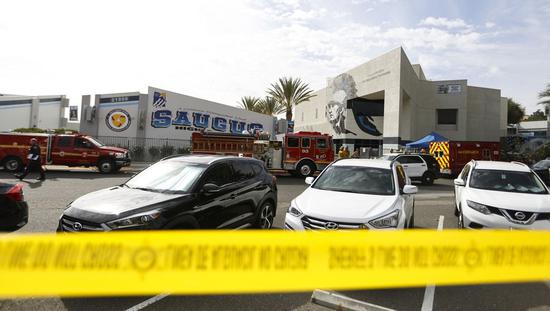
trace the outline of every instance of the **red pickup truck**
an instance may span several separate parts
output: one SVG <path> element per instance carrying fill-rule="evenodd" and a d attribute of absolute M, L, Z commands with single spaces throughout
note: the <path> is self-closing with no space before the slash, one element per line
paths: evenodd
<path fill-rule="evenodd" d="M 21 170 L 27 161 L 27 154 L 30 147 L 30 138 L 36 138 L 41 148 L 42 159 L 43 165 L 61 165 L 73 167 L 78 166 L 90 167 L 95 166 L 103 173 L 109 173 L 119 171 L 122 167 L 130 165 L 131 161 L 129 155 L 128 150 L 121 148 L 106 146 L 97 140 L 87 135 L 75 134 L 46 134 L 24 133 L 0 133 L 0 164 L 6 171 L 16 172 Z"/>

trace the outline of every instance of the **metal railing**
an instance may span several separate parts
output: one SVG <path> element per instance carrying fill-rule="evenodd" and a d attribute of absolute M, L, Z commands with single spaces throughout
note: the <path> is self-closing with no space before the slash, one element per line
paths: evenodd
<path fill-rule="evenodd" d="M 153 162 L 165 157 L 177 154 L 189 154 L 191 150 L 191 140 L 148 138 L 123 137 L 107 136 L 98 136 L 97 139 L 108 146 L 113 146 L 128 149 L 131 157 L 133 161 Z"/>

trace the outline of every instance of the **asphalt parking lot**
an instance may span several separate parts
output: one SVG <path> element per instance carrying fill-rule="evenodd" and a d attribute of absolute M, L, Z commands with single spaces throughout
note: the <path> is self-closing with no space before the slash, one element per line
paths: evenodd
<path fill-rule="evenodd" d="M 346 296 L 395 310 L 550 310 L 550 283 L 530 283 L 528 284 L 512 284 L 450 287 L 390 289 L 343 292 Z M 116 298 L 63 298 L 8 300 L 0 300 L 0 310 L 142 310 L 316 310 L 325 309 L 309 303 L 311 292 L 286 294 L 234 295 L 190 296 L 171 296 Z M 26 200 L 30 207 L 30 222 L 16 233 L 43 232 L 52 232 L 56 229 L 58 219 L 66 205 L 76 198 L 92 191 L 120 184 L 133 175 L 131 170 L 112 175 L 103 175 L 91 170 L 77 169 L 49 171 L 45 182 L 39 182 L 31 179 L 23 181 Z M 453 188 L 451 180 L 438 179 L 433 186 L 419 185 L 419 192 L 416 196 L 415 213 L 415 224 L 417 228 L 437 229 L 439 224 L 443 229 L 457 228 L 457 220 L 453 213 Z M 302 179 L 287 177 L 278 177 L 279 199 L 275 227 L 282 228 L 285 213 L 290 201 L 306 188 Z M 0 171 L 0 181 L 16 182 L 9 174 Z M 112 283 L 118 280 L 107 280 Z"/>

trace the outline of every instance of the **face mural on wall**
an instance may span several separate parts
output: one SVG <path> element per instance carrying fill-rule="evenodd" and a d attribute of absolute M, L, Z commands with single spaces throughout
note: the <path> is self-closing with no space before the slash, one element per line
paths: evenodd
<path fill-rule="evenodd" d="M 350 133 L 356 136 L 356 134 L 346 129 L 345 125 L 345 121 L 347 109 L 347 100 L 357 97 L 356 83 L 351 75 L 345 73 L 340 75 L 339 75 L 332 80 L 330 88 L 332 92 L 331 96 L 325 110 L 325 115 L 334 130 L 336 134 L 346 134 Z"/>
<path fill-rule="evenodd" d="M 374 122 L 373 116 L 383 116 L 384 102 L 379 100 L 371 100 L 359 99 L 357 95 L 356 83 L 351 75 L 344 73 L 333 79 L 330 86 L 332 93 L 326 108 L 325 113 L 327 119 L 333 128 L 336 134 L 357 134 L 347 129 L 345 125 L 345 120 L 348 108 L 352 110 L 354 119 L 360 129 L 366 133 L 375 136 L 381 136 L 382 134 L 377 128 Z"/>

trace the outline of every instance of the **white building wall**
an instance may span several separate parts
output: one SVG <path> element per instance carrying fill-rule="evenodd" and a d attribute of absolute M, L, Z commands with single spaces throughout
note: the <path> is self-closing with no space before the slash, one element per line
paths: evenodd
<path fill-rule="evenodd" d="M 0 105 L 0 131 L 9 131 L 18 128 L 25 127 L 29 127 L 29 123 L 31 112 L 31 104 L 20 104 L 16 105 Z"/>
<path fill-rule="evenodd" d="M 60 124 L 60 114 L 61 104 L 60 100 L 55 102 L 47 102 L 39 104 L 39 112 L 38 116 L 37 127 L 43 129 L 54 129 L 59 128 Z"/>
<path fill-rule="evenodd" d="M 315 92 L 317 96 L 311 100 L 296 107 L 295 130 L 312 130 L 325 132 L 333 135 L 335 139 L 350 140 L 383 140 L 385 149 L 395 148 L 399 144 L 418 139 L 433 131 L 435 131 L 452 140 L 474 140 L 497 141 L 505 134 L 506 124 L 502 122 L 507 110 L 500 97 L 500 90 L 468 86 L 465 79 L 455 80 L 427 81 L 420 65 L 412 65 L 402 49 L 398 48 L 369 61 L 328 81 L 326 88 Z M 373 136 L 359 130 L 350 108 L 345 113 L 345 128 L 354 133 L 349 133 L 335 130 L 326 118 L 314 118 L 316 111 L 327 109 L 331 102 L 339 101 L 339 93 L 335 92 L 334 81 L 345 75 L 351 76 L 356 95 L 345 99 L 359 98 L 375 100 L 384 99 L 384 117 L 372 117 L 374 125 L 382 132 L 382 136 Z M 437 109 L 457 109 L 457 125 L 437 124 Z"/>

